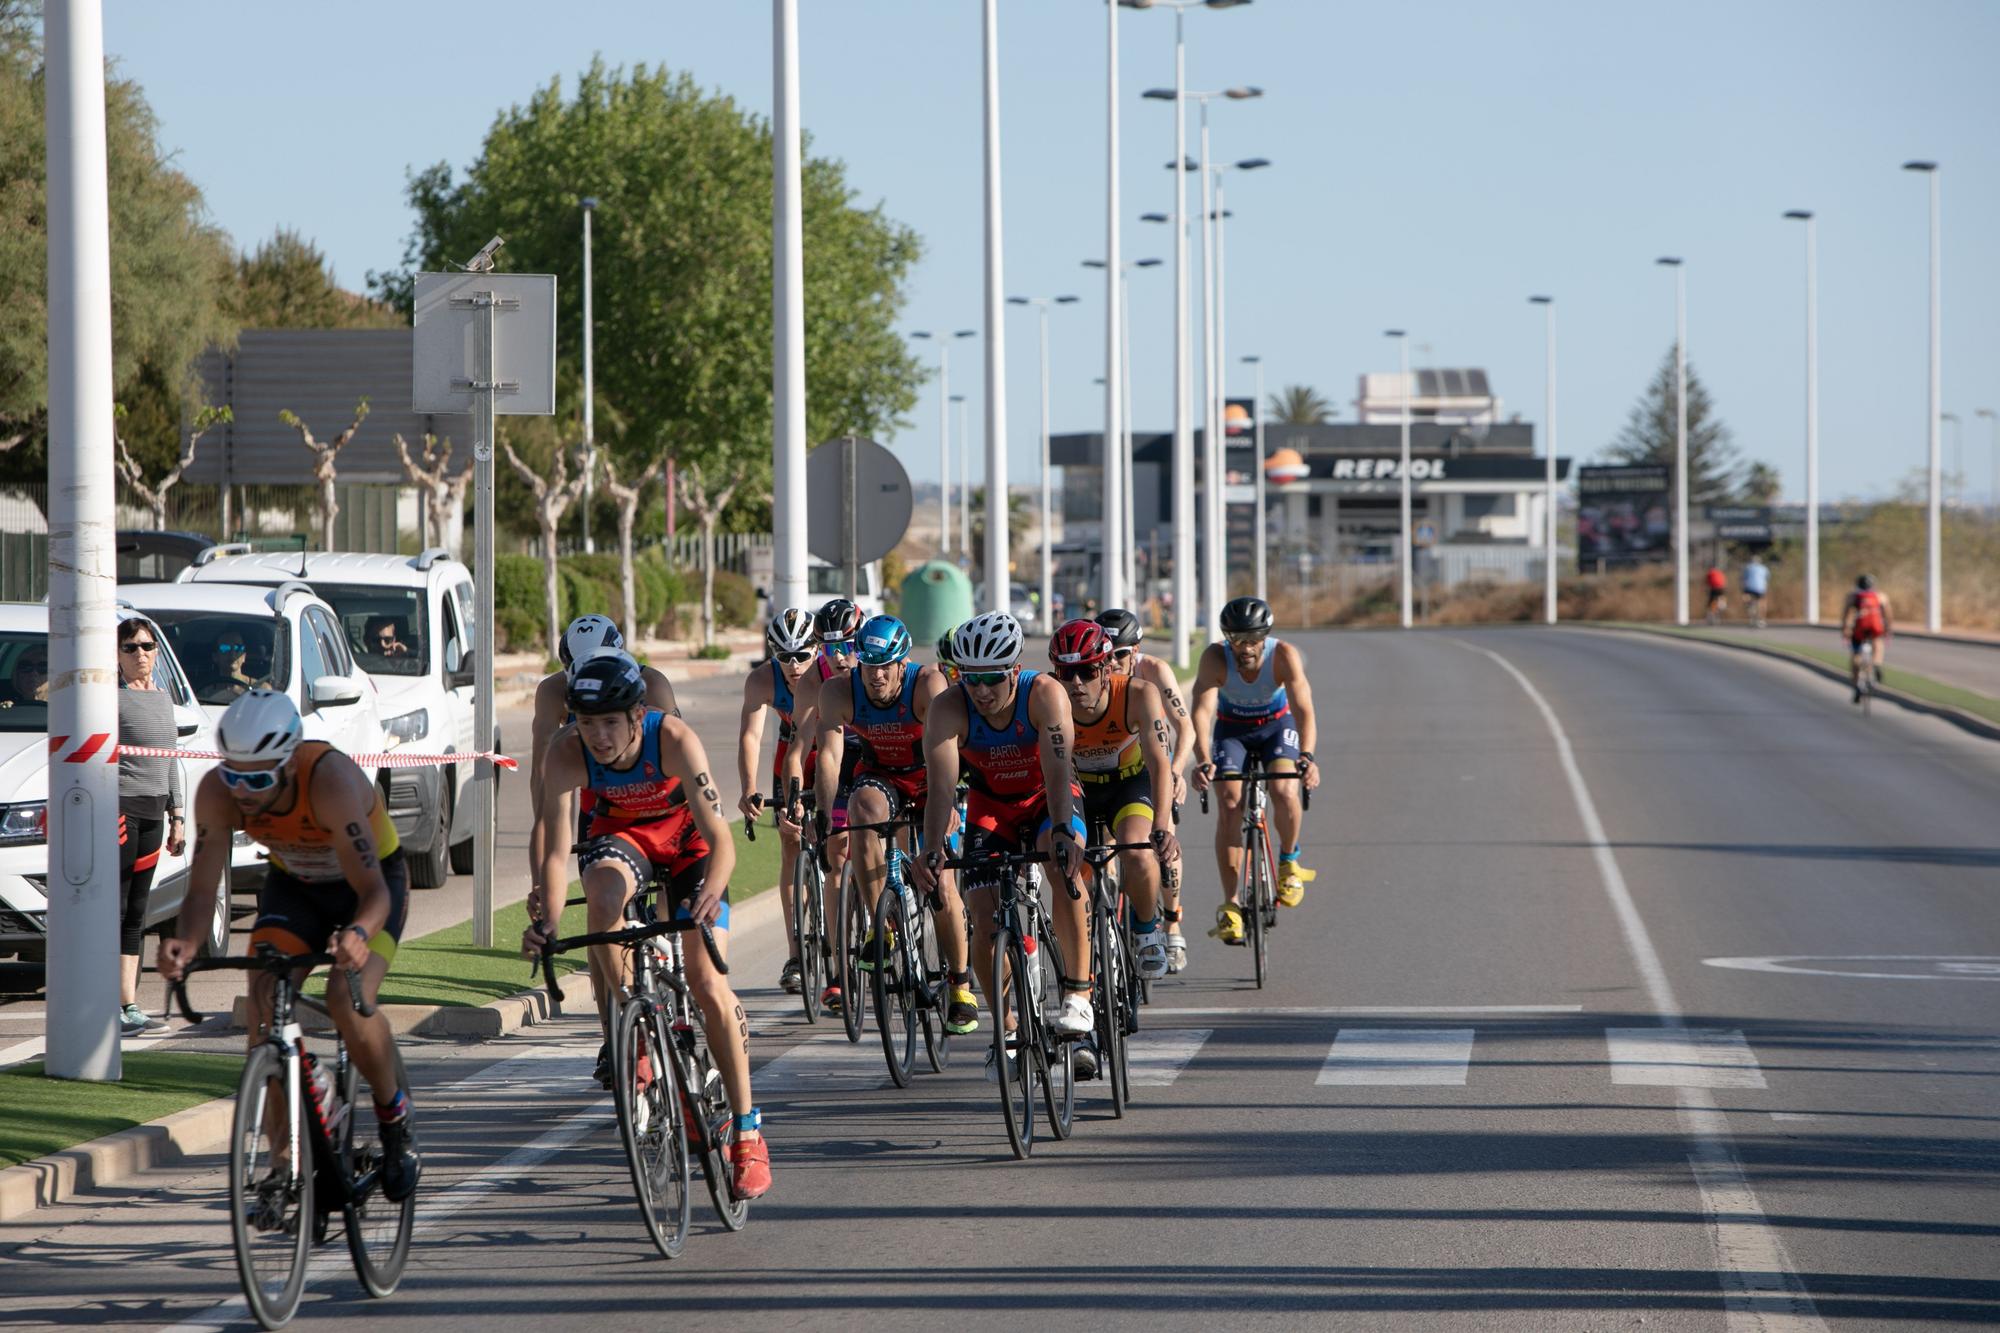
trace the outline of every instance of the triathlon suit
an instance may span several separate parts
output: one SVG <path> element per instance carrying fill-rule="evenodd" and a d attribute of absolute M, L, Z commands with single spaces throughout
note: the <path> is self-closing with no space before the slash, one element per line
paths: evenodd
<path fill-rule="evenodd" d="M 967 693 L 965 698 L 969 734 L 959 744 L 960 767 L 967 780 L 966 807 L 967 852 L 972 856 L 1004 849 L 1026 850 L 1052 825 L 1040 759 L 1039 735 L 1029 719 L 1029 688 L 1038 673 L 1035 669 L 1020 670 L 1010 719 L 998 729 L 987 722 Z M 1080 840 L 1087 836 L 1078 804 L 1073 806 L 1071 825 Z M 969 887 L 991 887 L 987 884 L 970 883 Z M 1073 797 L 1081 792 L 1072 786 Z"/>
<path fill-rule="evenodd" d="M 1726 592 L 1726 577 L 1719 568 L 1711 568 L 1706 575 L 1706 583 L 1708 594 L 1708 602 L 1712 605 L 1723 597 Z"/>
<path fill-rule="evenodd" d="M 1102 827 L 1112 831 L 1127 815 L 1142 814 L 1150 819 L 1153 813 L 1151 784 L 1138 732 L 1129 725 L 1128 711 L 1130 676 L 1107 672 L 1108 692 L 1104 714 L 1094 722 L 1074 721 L 1074 765 L 1082 790 L 1086 819 L 1092 828 Z"/>
<path fill-rule="evenodd" d="M 1298 760 L 1300 753 L 1298 732 L 1291 717 L 1287 690 L 1275 681 L 1275 664 L 1280 640 L 1271 636 L 1266 642 L 1257 677 L 1249 682 L 1241 678 L 1235 654 L 1224 645 L 1225 678 L 1219 692 L 1218 712 L 1213 731 L 1213 756 L 1217 774 L 1224 777 L 1239 776 L 1252 756 L 1267 766 L 1277 760 Z"/>
<path fill-rule="evenodd" d="M 881 792 L 887 801 L 892 818 L 906 810 L 923 811 L 928 793 L 927 771 L 922 747 L 924 723 L 916 714 L 914 699 L 921 668 L 906 661 L 902 686 L 896 698 L 888 705 L 876 705 L 868 696 L 857 671 L 849 673 L 852 709 L 851 744 L 858 753 L 853 786 L 867 785 Z"/>
<path fill-rule="evenodd" d="M 1851 626 L 1849 645 L 1852 652 L 1859 653 L 1863 645 L 1885 635 L 1887 627 L 1882 608 L 1882 598 L 1878 589 L 1856 590 L 1850 594 L 1850 603 L 1856 612 Z"/>
<path fill-rule="evenodd" d="M 334 748 L 325 741 L 304 741 L 297 746 L 292 759 L 296 795 L 289 811 L 265 811 L 245 819 L 244 834 L 269 850 L 269 869 L 258 899 L 258 916 L 251 933 L 251 949 L 266 941 L 284 953 L 319 952 L 338 929 L 351 923 L 359 909 L 359 899 L 339 861 L 337 847 L 348 835 L 317 822 L 311 806 L 311 787 L 317 764 Z M 390 894 L 390 910 L 385 926 L 371 937 L 368 948 L 387 962 L 393 960 L 407 916 L 409 876 L 396 831 L 377 787 L 369 817 L 375 853 Z"/>
<path fill-rule="evenodd" d="M 780 796 L 785 759 L 796 736 L 795 714 L 797 709 L 795 694 L 777 661 L 773 659 L 768 664 L 772 676 L 773 710 L 780 716 L 780 725 L 773 763 L 773 793 Z M 810 789 L 817 753 L 816 746 L 809 750 L 802 763 L 802 786 Z M 814 663 L 823 682 L 832 672 L 822 654 Z"/>
<path fill-rule="evenodd" d="M 578 850 L 579 868 L 586 873 L 597 863 L 616 859 L 631 871 L 640 890 L 659 879 L 665 881 L 667 899 L 674 904 L 676 920 L 688 917 L 688 905 L 703 887 L 711 850 L 697 828 L 680 780 L 666 774 L 661 751 L 661 726 L 666 714 L 657 708 L 648 708 L 643 718 L 640 754 L 630 768 L 616 769 L 600 763 L 579 740 L 587 767 L 586 788 L 596 795 L 588 841 Z M 724 900 L 715 928 L 728 929 L 729 905 Z"/>

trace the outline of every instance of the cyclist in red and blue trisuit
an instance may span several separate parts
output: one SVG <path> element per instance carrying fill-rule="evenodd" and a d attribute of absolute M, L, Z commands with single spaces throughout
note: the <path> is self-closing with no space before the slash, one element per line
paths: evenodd
<path fill-rule="evenodd" d="M 755 766 L 761 750 L 765 712 L 776 712 L 779 726 L 770 792 L 781 802 L 791 782 L 809 782 L 814 756 L 794 744 L 798 733 L 796 690 L 814 669 L 831 672 L 818 653 L 819 643 L 813 615 L 799 608 L 788 608 L 773 618 L 764 632 L 769 661 L 752 668 L 744 684 L 738 741 L 739 809 L 746 819 L 756 819 L 761 809 Z M 779 893 L 786 922 L 793 921 L 800 832 L 797 823 L 781 818 L 777 821 L 780 841 Z M 780 985 L 787 993 L 799 993 L 802 983 L 798 939 L 789 939 L 789 955 L 781 971 Z"/>

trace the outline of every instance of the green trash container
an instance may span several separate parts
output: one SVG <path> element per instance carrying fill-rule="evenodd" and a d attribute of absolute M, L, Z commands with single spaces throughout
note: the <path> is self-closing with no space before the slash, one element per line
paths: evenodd
<path fill-rule="evenodd" d="M 965 573 L 952 564 L 933 560 L 919 567 L 906 576 L 901 586 L 901 616 L 919 647 L 932 645 L 940 635 L 972 616 L 974 612 L 971 584 Z"/>

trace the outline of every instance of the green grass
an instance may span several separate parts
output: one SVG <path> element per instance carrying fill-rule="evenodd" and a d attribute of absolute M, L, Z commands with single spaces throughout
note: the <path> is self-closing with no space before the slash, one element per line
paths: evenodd
<path fill-rule="evenodd" d="M 42 1061 L 27 1063 L 0 1072 L 0 1168 L 16 1165 L 234 1093 L 244 1063 L 239 1055 L 139 1051 L 122 1056 L 122 1081 L 114 1083 L 77 1082 L 44 1077 Z"/>

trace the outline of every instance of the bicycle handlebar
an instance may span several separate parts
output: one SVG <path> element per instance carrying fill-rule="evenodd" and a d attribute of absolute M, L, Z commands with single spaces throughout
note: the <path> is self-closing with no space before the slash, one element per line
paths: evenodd
<path fill-rule="evenodd" d="M 939 869 L 965 870 L 998 867 L 1008 869 L 1029 865 L 1054 863 L 1055 859 L 1049 853 L 1008 851 L 1002 850 L 980 856 L 948 857 L 937 863 Z M 1057 863 L 1057 870 L 1068 896 L 1073 900 L 1080 900 L 1083 894 L 1075 885 L 1066 867 Z"/>
<path fill-rule="evenodd" d="M 744 815 L 744 829 L 747 840 L 754 843 L 756 839 L 755 826 L 756 815 Z M 764 796 L 756 791 L 749 794 L 749 799 L 761 810 L 765 802 Z"/>
<path fill-rule="evenodd" d="M 1226 776 L 1211 772 L 1211 787 L 1215 781 L 1239 781 L 1249 783 L 1293 780 L 1301 782 L 1302 809 L 1310 810 L 1311 788 L 1303 785 L 1303 770 L 1277 771 L 1254 769 L 1249 772 Z M 1203 815 L 1209 813 L 1209 791 L 1205 789 L 1199 793 Z M 1212 763 L 1206 767 L 1213 768 Z"/>
<path fill-rule="evenodd" d="M 302 968 L 333 966 L 337 960 L 330 953 L 320 952 L 292 955 L 279 954 L 268 944 L 260 945 L 257 954 L 191 960 L 185 967 L 181 978 L 169 983 L 169 994 L 187 1022 L 199 1025 L 208 1017 L 193 1008 L 186 989 L 187 977 L 197 971 L 225 970 L 264 971 L 274 975 Z M 363 1018 L 372 1017 L 377 1010 L 363 996 L 358 972 L 351 969 L 341 969 L 348 985 L 351 1007 Z"/>
<path fill-rule="evenodd" d="M 1149 841 L 1144 842 L 1095 844 L 1086 848 L 1084 854 L 1086 862 L 1094 866 L 1102 866 L 1114 858 L 1118 853 L 1128 851 L 1156 851 L 1155 846 Z"/>
<path fill-rule="evenodd" d="M 552 973 L 552 955 L 576 949 L 606 945 L 628 945 L 666 934 L 699 930 L 706 953 L 719 973 L 727 976 L 730 969 L 720 953 L 709 925 L 685 919 L 638 924 L 611 931 L 590 933 L 547 941 L 540 952 L 546 976 Z"/>

